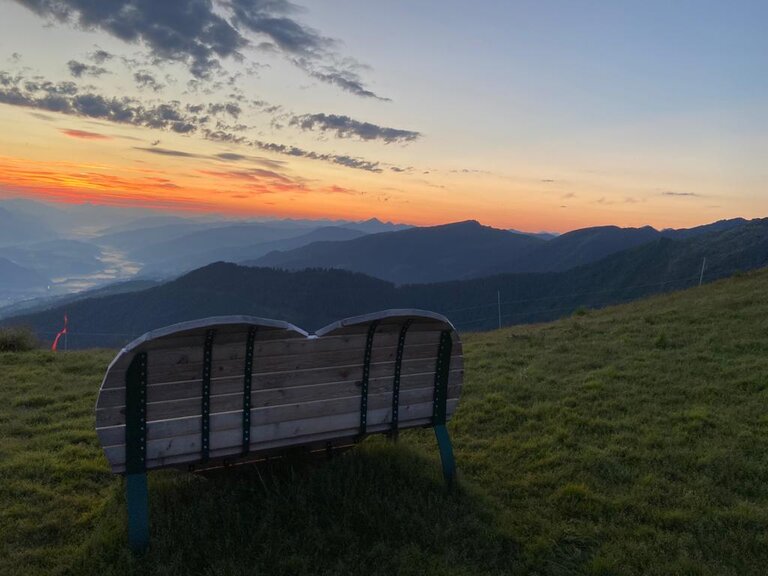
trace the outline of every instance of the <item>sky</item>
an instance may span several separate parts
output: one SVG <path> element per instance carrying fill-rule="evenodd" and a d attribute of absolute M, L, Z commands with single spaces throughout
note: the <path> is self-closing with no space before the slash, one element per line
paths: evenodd
<path fill-rule="evenodd" d="M 269 0 L 0 0 L 0 196 L 78 203 L 83 202 L 198 214 L 213 213 L 240 217 L 371 218 L 426 225 L 473 219 L 496 227 L 560 232 L 595 225 L 688 227 L 724 218 L 768 216 L 768 58 L 768 36 L 764 33 L 768 4 L 763 1 L 633 1 L 543 0 L 535 1 L 329 0 L 299 3 Z"/>

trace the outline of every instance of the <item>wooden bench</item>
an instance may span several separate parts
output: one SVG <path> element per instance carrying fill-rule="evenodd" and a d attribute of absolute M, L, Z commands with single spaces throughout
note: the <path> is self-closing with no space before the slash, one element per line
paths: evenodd
<path fill-rule="evenodd" d="M 145 549 L 149 543 L 147 470 L 168 467 L 205 468 L 260 459 L 297 445 L 311 451 L 348 447 L 371 433 L 387 433 L 396 440 L 399 430 L 416 427 L 434 427 L 446 482 L 453 481 L 455 470 L 452 447 L 445 424 L 456 409 L 463 379 L 462 346 L 458 335 L 448 320 L 439 314 L 417 310 L 391 310 L 337 321 L 312 335 L 286 322 L 243 316 L 216 317 L 178 324 L 147 333 L 124 348 L 109 365 L 96 404 L 96 432 L 113 472 L 125 475 L 130 546 L 136 551 Z"/>

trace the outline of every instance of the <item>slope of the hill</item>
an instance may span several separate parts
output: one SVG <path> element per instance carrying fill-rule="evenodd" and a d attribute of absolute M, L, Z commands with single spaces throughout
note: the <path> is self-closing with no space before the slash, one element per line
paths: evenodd
<path fill-rule="evenodd" d="M 94 346 L 118 346 L 151 329 L 177 322 L 214 315 L 243 314 L 288 320 L 311 331 L 340 318 L 387 308 L 417 308 L 435 310 L 448 316 L 460 330 L 478 330 L 498 327 L 500 311 L 503 325 L 550 320 L 569 314 L 580 307 L 595 308 L 630 300 L 654 293 L 687 288 L 698 284 L 703 261 L 707 262 L 703 280 L 708 281 L 768 265 L 768 223 L 767 219 L 753 221 L 739 227 L 682 240 L 663 238 L 611 256 L 597 262 L 560 273 L 530 274 L 507 274 L 484 278 L 442 283 L 398 286 L 365 275 L 338 270 L 306 270 L 294 272 L 217 263 L 197 270 L 169 283 L 141 292 L 84 300 L 38 313 L 3 319 L 0 323 L 30 325 L 42 338 L 50 338 L 60 329 L 62 315 L 68 312 L 70 323 L 69 345 L 78 348 Z"/>
<path fill-rule="evenodd" d="M 461 402 L 450 426 L 460 474 L 457 490 L 447 492 L 441 480 L 435 440 L 429 431 L 406 431 L 394 446 L 373 437 L 357 449 L 332 460 L 311 464 L 300 459 L 206 474 L 167 471 L 150 474 L 152 548 L 144 559 L 134 560 L 126 550 L 124 483 L 109 473 L 93 430 L 93 404 L 111 352 L 0 354 L 0 509 L 1 575 L 49 575 L 323 574 L 526 575 L 640 575 L 762 576 L 768 563 L 768 304 L 768 271 L 763 270 L 695 289 L 574 316 L 557 322 L 465 336 L 466 376 Z"/>

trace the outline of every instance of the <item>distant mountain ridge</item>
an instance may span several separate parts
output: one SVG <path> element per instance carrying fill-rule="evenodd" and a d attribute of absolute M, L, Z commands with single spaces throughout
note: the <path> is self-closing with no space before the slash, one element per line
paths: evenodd
<path fill-rule="evenodd" d="M 579 307 L 598 307 L 630 300 L 654 293 L 690 287 L 698 284 L 702 261 L 706 257 L 705 282 L 768 265 L 768 218 L 697 235 L 678 238 L 663 236 L 637 247 L 613 254 L 599 261 L 561 272 L 502 274 L 489 277 L 429 284 L 416 284 L 397 287 L 393 283 L 349 271 L 312 269 L 296 272 L 216 263 L 194 271 L 173 281 L 144 291 L 87 299 L 41 312 L 2 320 L 1 324 L 27 324 L 44 334 L 53 330 L 66 310 L 70 319 L 70 345 L 76 347 L 120 345 L 150 329 L 181 321 L 213 315 L 244 314 L 289 320 L 311 331 L 338 318 L 386 308 L 424 308 L 444 313 L 462 330 L 480 330 L 498 326 L 497 294 L 501 295 L 501 315 L 503 324 L 543 321 L 570 314 Z"/>
<path fill-rule="evenodd" d="M 572 231 L 547 240 L 543 238 L 484 226 L 475 220 L 368 236 L 344 242 L 313 243 L 290 251 L 270 253 L 259 259 L 244 262 L 245 265 L 295 270 L 317 267 L 343 269 L 363 273 L 399 284 L 434 282 L 466 279 L 505 273 L 529 273 L 560 272 L 597 261 L 614 253 L 633 248 L 663 237 L 688 238 L 713 231 L 724 230 L 743 225 L 746 221 L 742 218 L 714 223 L 687 230 L 671 230 L 659 231 L 649 226 L 641 228 L 620 228 L 616 226 L 595 227 Z"/>

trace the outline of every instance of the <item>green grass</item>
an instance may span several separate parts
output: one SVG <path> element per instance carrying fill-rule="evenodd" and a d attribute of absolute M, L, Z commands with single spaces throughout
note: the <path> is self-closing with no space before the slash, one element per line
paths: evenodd
<path fill-rule="evenodd" d="M 112 353 L 101 351 L 58 354 L 38 351 L 0 354 L 0 574 L 366 574 L 473 574 L 730 575 L 764 574 L 768 565 L 768 297 L 768 272 L 758 272 L 701 288 L 600 311 L 588 310 L 556 323 L 465 336 L 466 388 L 451 427 L 460 473 L 459 489 L 451 493 L 442 485 L 434 439 L 428 431 L 408 431 L 395 447 L 378 438 L 329 461 L 306 462 L 299 459 L 206 475 L 167 471 L 150 474 L 152 547 L 145 559 L 133 559 L 126 550 L 125 513 L 121 479 L 110 475 L 94 435 L 92 410 L 100 379 Z"/>

